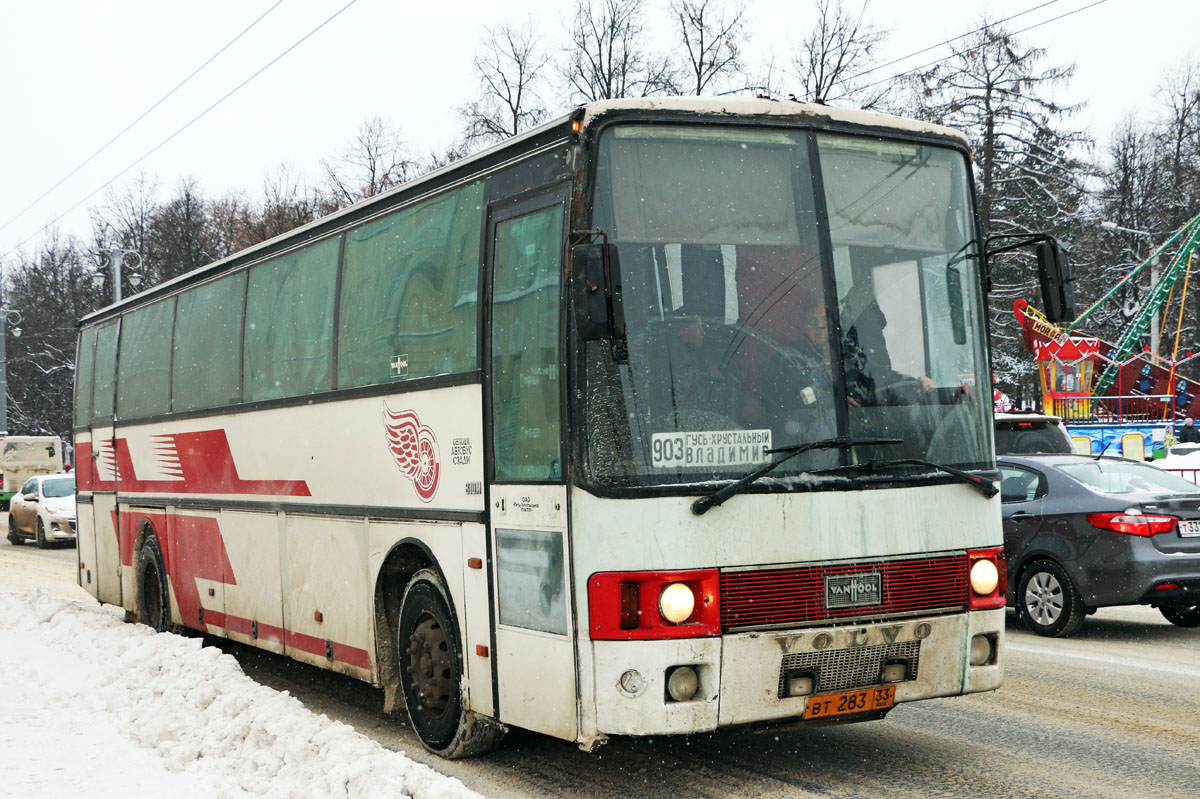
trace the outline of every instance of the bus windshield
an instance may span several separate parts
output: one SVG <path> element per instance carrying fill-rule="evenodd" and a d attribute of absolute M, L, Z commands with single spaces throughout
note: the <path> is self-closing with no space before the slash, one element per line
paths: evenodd
<path fill-rule="evenodd" d="M 921 459 L 965 469 L 993 468 L 977 243 L 965 157 L 952 149 L 916 143 L 759 127 L 624 125 L 605 130 L 599 145 L 593 221 L 619 248 L 628 354 L 606 342 L 588 342 L 584 354 L 585 467 L 592 482 L 610 486 L 664 486 L 736 479 L 772 457 L 764 451 L 842 436 L 898 439 L 903 443 L 808 452 L 785 463 L 768 478 L 785 487 L 814 488 L 813 472 L 870 459 Z M 830 478 L 829 488 L 848 483 Z"/>

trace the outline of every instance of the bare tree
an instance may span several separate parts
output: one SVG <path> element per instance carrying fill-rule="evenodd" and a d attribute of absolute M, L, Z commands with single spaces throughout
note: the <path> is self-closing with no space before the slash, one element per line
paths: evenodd
<path fill-rule="evenodd" d="M 670 11 L 675 21 L 686 60 L 682 68 L 685 75 L 681 80 L 680 88 L 690 94 L 699 95 L 710 93 L 724 83 L 741 75 L 743 71 L 742 48 L 748 38 L 744 25 L 745 4 L 734 4 L 735 0 L 671 0 Z"/>
<path fill-rule="evenodd" d="M 486 30 L 474 63 L 480 79 L 482 94 L 480 99 L 461 108 L 460 113 L 465 122 L 464 141 L 471 146 L 493 143 L 518 134 L 535 126 L 544 120 L 548 114 L 545 104 L 539 93 L 548 59 L 537 43 L 531 21 L 517 29 L 508 23 Z"/>
<path fill-rule="evenodd" d="M 101 206 L 89 209 L 94 240 L 101 246 L 115 245 L 136 251 L 144 257 L 153 217 L 159 204 L 157 180 L 142 172 L 129 182 L 109 189 Z"/>
<path fill-rule="evenodd" d="M 73 237 L 60 235 L 57 230 L 50 230 L 34 255 L 16 255 L 16 263 L 6 270 L 4 305 L 21 313 L 22 337 L 8 339 L 9 433 L 55 435 L 69 438 L 72 427 L 72 390 L 75 362 L 76 320 L 106 303 L 107 294 L 91 284 L 91 261 L 87 246 Z"/>
<path fill-rule="evenodd" d="M 645 36 L 642 0 L 576 0 L 575 14 L 569 29 L 570 41 L 566 51 L 566 61 L 560 68 L 561 76 L 576 98 L 584 102 L 675 92 L 669 58 L 652 54 Z"/>
<path fill-rule="evenodd" d="M 269 239 L 312 221 L 333 209 L 326 206 L 317 191 L 307 186 L 301 174 L 291 165 L 285 162 L 281 164 L 265 176 L 262 185 L 262 205 L 256 212 L 252 212 L 239 249 Z"/>
<path fill-rule="evenodd" d="M 817 17 L 817 23 L 802 41 L 793 56 L 792 68 L 800 84 L 799 100 L 824 104 L 841 101 L 851 101 L 864 108 L 877 107 L 889 92 L 889 86 L 865 88 L 858 85 L 854 79 L 873 64 L 877 47 L 885 40 L 887 33 L 876 28 L 866 20 L 867 1 L 856 12 L 844 6 L 841 0 L 814 0 Z"/>
<path fill-rule="evenodd" d="M 378 116 L 363 123 L 353 141 L 334 157 L 320 160 L 325 177 L 325 190 L 332 205 L 340 208 L 378 194 L 402 183 L 410 178 L 415 165 L 409 156 L 399 130 L 389 126 Z"/>

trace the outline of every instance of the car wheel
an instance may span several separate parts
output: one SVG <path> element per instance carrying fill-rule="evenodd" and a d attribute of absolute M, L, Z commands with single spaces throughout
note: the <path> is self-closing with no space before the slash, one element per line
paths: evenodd
<path fill-rule="evenodd" d="M 484 753 L 498 746 L 506 730 L 496 722 L 462 707 L 462 652 L 458 633 L 451 613 L 448 592 L 441 578 L 434 570 L 426 569 L 415 574 L 404 593 L 397 625 L 397 651 L 401 686 L 410 722 L 424 746 L 432 752 L 448 759 L 455 759 Z"/>
<path fill-rule="evenodd" d="M 1070 579 L 1063 568 L 1056 563 L 1048 560 L 1040 560 L 1032 564 L 1023 571 L 1017 590 L 1017 611 L 1025 625 L 1032 631 L 1042 636 L 1065 637 L 1077 633 L 1086 619 L 1087 609 Z"/>
<path fill-rule="evenodd" d="M 10 512 L 8 520 L 8 540 L 15 546 L 21 545 L 23 542 L 23 538 L 13 517 Z"/>
<path fill-rule="evenodd" d="M 1164 606 L 1159 608 L 1164 618 L 1172 624 L 1177 626 L 1191 628 L 1200 626 L 1200 605 L 1194 604 L 1190 605 L 1183 604 Z"/>
<path fill-rule="evenodd" d="M 46 540 L 44 521 L 39 516 L 36 523 L 36 530 L 35 534 L 36 544 L 38 548 L 45 549 L 49 547 L 51 543 Z"/>
<path fill-rule="evenodd" d="M 165 569 L 160 548 L 156 538 L 148 536 L 140 551 L 138 566 L 138 605 L 139 621 L 162 633 L 168 629 L 170 621 L 170 610 L 168 589 Z"/>

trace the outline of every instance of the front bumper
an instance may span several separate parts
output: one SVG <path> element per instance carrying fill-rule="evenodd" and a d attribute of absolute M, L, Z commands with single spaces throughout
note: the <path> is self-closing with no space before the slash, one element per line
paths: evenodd
<path fill-rule="evenodd" d="M 53 515 L 46 518 L 45 528 L 47 538 L 54 541 L 61 541 L 76 540 L 77 536 L 75 517 Z"/>
<path fill-rule="evenodd" d="M 597 734 L 645 735 L 698 732 L 729 725 L 799 719 L 809 698 L 786 696 L 785 675 L 799 668 L 819 674 L 817 692 L 822 693 L 880 685 L 879 664 L 891 658 L 912 659 L 915 676 L 896 684 L 896 703 L 996 689 L 1003 679 L 1004 609 L 901 619 L 880 623 L 738 633 L 709 638 L 656 641 L 593 641 Z M 667 671 L 683 664 L 695 668 L 700 686 L 695 698 L 681 703 L 668 699 L 666 688 Z M 971 638 L 977 634 L 989 635 L 997 646 L 990 664 L 971 667 L 968 654 Z M 636 679 L 625 676 L 631 671 L 638 673 Z M 863 721 L 880 715 L 864 714 Z"/>

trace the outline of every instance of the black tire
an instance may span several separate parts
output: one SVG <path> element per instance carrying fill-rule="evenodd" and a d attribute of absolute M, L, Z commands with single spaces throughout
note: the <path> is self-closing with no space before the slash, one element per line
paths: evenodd
<path fill-rule="evenodd" d="M 36 521 L 35 534 L 36 546 L 41 549 L 45 549 L 50 546 L 50 542 L 46 539 L 44 523 L 41 517 L 39 516 Z"/>
<path fill-rule="evenodd" d="M 415 574 L 405 590 L 397 623 L 397 654 L 401 687 L 410 723 L 425 747 L 435 754 L 448 759 L 456 759 L 485 753 L 499 746 L 506 729 L 493 720 L 462 708 L 462 651 L 460 637 L 451 612 L 448 592 L 441 577 L 433 569 L 425 569 Z"/>
<path fill-rule="evenodd" d="M 13 517 L 10 512 L 8 519 L 8 533 L 7 537 L 11 544 L 15 546 L 18 546 L 22 544 L 24 539 Z"/>
<path fill-rule="evenodd" d="M 170 626 L 170 607 L 166 573 L 160 547 L 156 539 L 151 536 L 146 539 L 140 551 L 138 563 L 138 620 L 159 632 L 165 632 Z"/>
<path fill-rule="evenodd" d="M 1049 560 L 1039 560 L 1024 568 L 1018 584 L 1016 594 L 1017 612 L 1023 623 L 1032 631 L 1039 635 L 1051 637 L 1067 637 L 1079 632 L 1086 618 L 1087 609 L 1065 570 L 1058 564 Z"/>
<path fill-rule="evenodd" d="M 1200 626 L 1200 604 L 1180 604 L 1159 607 L 1159 610 L 1167 621 L 1174 625 L 1187 628 L 1194 628 Z"/>

